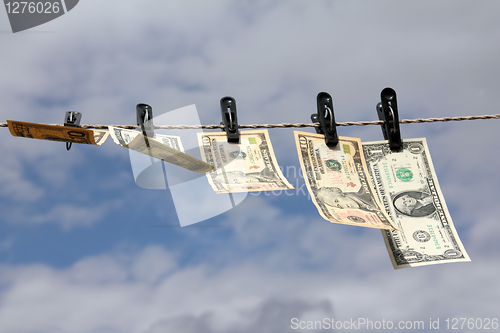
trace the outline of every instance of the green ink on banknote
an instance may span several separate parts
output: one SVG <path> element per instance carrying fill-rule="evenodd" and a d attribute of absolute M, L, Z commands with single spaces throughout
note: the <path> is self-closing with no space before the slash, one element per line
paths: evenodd
<path fill-rule="evenodd" d="M 242 159 L 246 158 L 247 155 L 243 152 L 234 151 L 229 154 L 230 157 L 234 159 L 237 158 L 242 158 Z"/>
<path fill-rule="evenodd" d="M 342 166 L 338 161 L 334 160 L 327 160 L 325 163 L 328 168 L 334 171 L 340 171 L 342 168 Z"/>
<path fill-rule="evenodd" d="M 391 177 L 387 163 L 383 162 L 382 164 L 383 168 L 388 184 L 389 189 L 392 189 L 393 187 L 392 179 Z"/>
<path fill-rule="evenodd" d="M 396 176 L 399 180 L 404 181 L 409 181 L 413 178 L 413 174 L 409 169 L 405 168 L 401 168 L 396 171 Z"/>

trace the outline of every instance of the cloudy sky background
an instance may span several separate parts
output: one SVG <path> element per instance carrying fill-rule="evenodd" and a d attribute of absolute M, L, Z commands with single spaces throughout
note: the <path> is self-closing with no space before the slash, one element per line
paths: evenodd
<path fill-rule="evenodd" d="M 292 196 L 265 195 L 249 196 L 234 209 L 190 228 L 180 228 L 169 190 L 144 190 L 135 185 L 127 149 L 116 146 L 110 138 L 102 147 L 75 145 L 68 153 L 62 143 L 13 138 L 5 127 L 0 132 L 0 332 L 124 332 L 143 333 L 172 332 L 201 333 L 292 332 L 290 319 L 308 320 L 365 318 L 375 321 L 415 321 L 444 320 L 452 317 L 497 318 L 500 298 L 500 255 L 498 207 L 500 188 L 498 144 L 500 140 L 499 119 L 462 122 L 400 125 L 403 138 L 426 137 L 439 180 L 454 223 L 472 262 L 394 270 L 379 230 L 332 224 L 322 219 L 304 191 Z M 0 9 L 0 74 L 1 123 L 8 119 L 44 123 L 62 123 L 67 110 L 83 112 L 82 124 L 134 124 L 136 103 L 149 103 L 156 115 L 195 103 L 203 125 L 221 122 L 219 100 L 228 95 L 237 99 L 239 124 L 295 122 L 308 122 L 316 109 L 316 93 L 327 90 L 334 98 L 336 121 L 377 120 L 375 106 L 380 100 L 380 91 L 388 85 L 397 91 L 400 119 L 497 114 L 500 70 L 500 3 L 493 1 L 306 1 L 109 1 L 86 0 L 58 19 L 22 33 L 12 34 L 6 13 Z M 300 175 L 292 129 L 271 129 L 270 134 L 276 156 L 290 182 L 299 189 L 304 184 Z M 365 141 L 383 140 L 380 126 L 339 127 L 339 135 L 358 137 Z"/>

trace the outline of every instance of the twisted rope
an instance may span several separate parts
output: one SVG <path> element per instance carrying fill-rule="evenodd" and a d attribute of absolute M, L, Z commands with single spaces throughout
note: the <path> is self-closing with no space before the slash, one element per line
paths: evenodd
<path fill-rule="evenodd" d="M 399 123 L 403 124 L 418 123 L 439 122 L 460 121 L 486 119 L 500 119 L 500 114 L 495 114 L 493 115 L 467 116 L 457 117 L 428 118 L 406 119 L 400 120 Z M 239 129 L 246 128 L 291 128 L 318 127 L 320 123 L 283 123 L 279 124 L 261 124 L 239 125 Z M 155 129 L 224 129 L 224 125 L 164 125 L 162 126 L 154 126 Z M 384 123 L 384 121 L 377 121 L 342 122 L 335 122 L 336 126 L 355 126 L 380 125 Z M 80 128 L 95 129 L 106 129 L 110 126 L 127 129 L 136 129 L 138 125 L 109 125 L 92 124 L 88 125 L 81 125 Z M 7 123 L 0 123 L 0 127 L 7 127 Z M 60 124 L 52 124 L 55 125 L 64 126 Z"/>

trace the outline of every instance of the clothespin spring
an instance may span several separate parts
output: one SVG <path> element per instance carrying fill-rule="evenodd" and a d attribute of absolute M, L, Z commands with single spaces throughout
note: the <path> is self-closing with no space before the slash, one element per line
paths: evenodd
<path fill-rule="evenodd" d="M 329 93 L 322 92 L 317 95 L 317 113 L 311 115 L 311 120 L 314 122 L 319 122 L 319 126 L 315 128 L 318 134 L 325 134 L 325 143 L 329 148 L 335 147 L 338 143 L 338 139 L 333 109 L 333 100 Z"/>
<path fill-rule="evenodd" d="M 221 98 L 220 102 L 222 118 L 221 126 L 223 124 L 227 135 L 227 139 L 228 143 L 239 143 L 240 139 L 238 127 L 237 111 L 236 106 L 236 102 L 234 98 L 229 96 Z"/>
<path fill-rule="evenodd" d="M 82 115 L 81 113 L 74 111 L 70 111 L 66 112 L 65 117 L 64 126 L 66 126 L 79 127 Z M 71 148 L 72 144 L 72 142 L 66 142 L 66 148 L 68 152 Z"/>
<path fill-rule="evenodd" d="M 381 120 L 385 122 L 381 125 L 383 133 L 384 139 L 389 141 L 389 144 L 391 151 L 401 151 L 402 147 L 402 143 L 399 122 L 398 108 L 397 103 L 396 92 L 391 88 L 387 87 L 381 91 L 381 101 L 377 105 L 377 110 L 380 121 Z"/>
<path fill-rule="evenodd" d="M 74 123 L 75 121 L 73 112 L 70 112 L 68 120 L 69 123 Z M 68 152 L 71 149 L 72 143 L 73 142 L 66 142 L 66 148 Z"/>
<path fill-rule="evenodd" d="M 330 118 L 330 132 L 333 131 L 333 114 L 331 109 L 326 105 L 325 106 L 325 110 L 328 111 L 329 115 L 330 115 L 329 120 Z M 327 116 L 325 113 L 325 118 L 326 120 Z"/>

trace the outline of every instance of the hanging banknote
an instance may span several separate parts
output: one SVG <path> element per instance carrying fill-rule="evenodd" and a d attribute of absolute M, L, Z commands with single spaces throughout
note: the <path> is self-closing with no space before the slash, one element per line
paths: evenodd
<path fill-rule="evenodd" d="M 254 130 L 250 131 L 240 131 L 240 144 L 228 143 L 226 132 L 208 132 L 198 133 L 198 139 L 201 151 L 202 159 L 208 163 L 215 166 L 214 170 L 206 174 L 210 185 L 216 193 L 229 193 L 255 191 L 264 191 L 293 189 L 293 187 L 283 175 L 278 165 L 270 140 L 269 135 L 267 130 Z"/>
<path fill-rule="evenodd" d="M 403 150 L 399 152 L 391 152 L 387 141 L 363 143 L 363 148 L 369 172 L 375 184 L 380 199 L 386 210 L 400 230 L 382 231 L 391 260 L 395 269 L 407 267 L 453 262 L 470 261 L 455 229 L 438 182 L 425 138 L 403 140 Z"/>
<path fill-rule="evenodd" d="M 8 126 L 10 133 L 14 136 L 24 137 L 45 140 L 66 142 L 87 144 L 100 145 L 105 141 L 109 134 L 109 132 L 104 130 L 91 130 L 78 127 L 69 126 L 51 125 L 7 120 Z"/>
<path fill-rule="evenodd" d="M 339 142 L 336 147 L 330 148 L 326 145 L 324 135 L 294 131 L 295 139 L 300 163 L 307 187 L 311 195 L 313 201 L 322 217 L 331 222 L 383 229 L 397 229 L 381 206 L 366 169 L 360 139 L 355 138 L 339 137 Z"/>
<path fill-rule="evenodd" d="M 141 132 L 137 131 L 109 126 L 109 132 L 115 143 L 122 146 L 139 152 L 198 173 L 204 173 L 212 170 L 214 167 L 185 153 L 179 136 L 174 136 L 155 134 L 153 138 L 144 136 Z"/>

